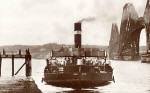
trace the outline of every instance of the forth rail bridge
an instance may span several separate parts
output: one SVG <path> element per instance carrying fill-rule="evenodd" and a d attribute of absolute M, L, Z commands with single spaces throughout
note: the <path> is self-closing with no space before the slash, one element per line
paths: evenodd
<path fill-rule="evenodd" d="M 146 44 L 147 50 L 146 54 L 149 54 L 150 50 L 150 0 L 147 0 L 146 7 L 144 12 L 143 17 L 139 17 L 133 5 L 134 4 L 129 3 L 125 4 L 123 8 L 123 12 L 121 22 L 120 29 L 120 33 L 119 33 L 117 24 L 113 23 L 112 26 L 111 35 L 109 45 L 109 53 L 110 59 L 128 60 L 136 60 L 140 59 L 139 46 L 140 35 L 143 28 L 146 32 Z"/>

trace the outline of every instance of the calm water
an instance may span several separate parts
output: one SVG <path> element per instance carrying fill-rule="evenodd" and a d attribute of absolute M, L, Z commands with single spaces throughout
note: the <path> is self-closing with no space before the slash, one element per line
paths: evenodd
<path fill-rule="evenodd" d="M 43 71 L 46 64 L 45 60 L 34 60 L 33 58 L 32 63 L 32 76 L 37 84 L 39 89 L 44 93 L 150 93 L 150 64 L 142 63 L 139 62 L 141 61 L 132 61 L 128 62 L 118 61 L 112 61 L 112 63 L 111 64 L 114 69 L 115 82 L 116 83 L 112 82 L 110 84 L 103 86 L 96 87 L 91 89 L 87 89 L 77 90 L 69 88 L 64 88 L 47 85 L 46 84 L 41 82 L 41 80 L 43 76 Z M 5 59 L 2 64 L 2 77 L 10 77 L 11 75 L 11 60 Z M 15 60 L 15 73 L 19 67 L 23 64 L 24 60 Z M 24 76 L 25 67 L 18 74 L 18 76 Z"/>

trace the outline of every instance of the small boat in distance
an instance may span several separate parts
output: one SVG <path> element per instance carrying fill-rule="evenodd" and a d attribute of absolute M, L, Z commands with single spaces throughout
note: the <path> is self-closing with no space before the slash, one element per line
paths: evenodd
<path fill-rule="evenodd" d="M 50 52 L 50 56 L 47 60 L 46 58 L 47 64 L 44 70 L 44 76 L 43 80 L 48 84 L 57 86 L 62 87 L 78 88 L 82 88 L 93 87 L 101 85 L 105 83 L 113 80 L 113 70 L 111 66 L 109 61 L 106 61 L 107 55 L 106 56 L 106 51 L 97 49 L 98 48 L 81 48 L 81 23 L 75 23 L 75 36 L 74 34 L 75 40 L 75 47 L 73 48 L 63 48 L 58 51 L 52 51 Z"/>
<path fill-rule="evenodd" d="M 150 50 L 147 51 L 147 52 L 141 55 L 141 62 L 144 63 L 150 63 Z"/>

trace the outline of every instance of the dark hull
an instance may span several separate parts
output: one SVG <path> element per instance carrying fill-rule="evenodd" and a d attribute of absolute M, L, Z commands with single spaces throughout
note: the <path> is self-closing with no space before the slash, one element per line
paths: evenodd
<path fill-rule="evenodd" d="M 110 83 L 107 81 L 95 81 L 81 80 L 70 80 L 66 81 L 57 81 L 59 82 L 53 81 L 48 81 L 45 83 L 56 86 L 61 87 L 75 88 L 87 88 L 99 86 L 104 85 Z"/>
<path fill-rule="evenodd" d="M 109 81 L 112 81 L 113 77 L 112 79 L 112 73 L 108 72 L 110 73 L 92 73 L 85 75 L 87 76 L 80 75 L 76 76 L 78 75 L 75 76 L 70 74 L 46 74 L 44 80 L 46 83 L 52 85 L 60 87 L 64 87 L 77 88 L 84 88 L 93 87 L 100 86 L 106 84 L 108 84 Z"/>
<path fill-rule="evenodd" d="M 150 60 L 141 60 L 142 63 L 150 63 Z"/>
<path fill-rule="evenodd" d="M 111 60 L 115 60 L 126 61 L 137 61 L 141 60 L 140 56 L 133 56 L 135 57 L 131 56 L 117 56 L 113 58 L 111 58 Z"/>
<path fill-rule="evenodd" d="M 144 63 L 150 63 L 150 55 L 149 54 L 145 54 L 141 56 L 141 62 Z"/>

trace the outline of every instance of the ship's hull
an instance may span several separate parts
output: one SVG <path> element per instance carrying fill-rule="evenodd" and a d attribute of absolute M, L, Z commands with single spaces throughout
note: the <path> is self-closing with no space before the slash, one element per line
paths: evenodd
<path fill-rule="evenodd" d="M 144 63 L 150 63 L 150 55 L 146 54 L 145 54 L 141 56 L 141 62 Z"/>
<path fill-rule="evenodd" d="M 108 81 L 103 81 L 99 80 L 101 81 L 97 81 L 91 80 L 92 81 L 86 80 L 79 80 L 75 79 L 77 80 L 69 80 L 61 81 L 63 80 L 54 81 L 50 81 L 48 82 L 47 80 L 47 84 L 54 85 L 54 86 L 63 87 L 76 88 L 85 88 L 94 87 L 102 85 L 106 83 L 107 85 Z"/>
<path fill-rule="evenodd" d="M 45 74 L 44 81 L 48 84 L 49 84 L 62 87 L 80 88 L 94 87 L 97 86 L 104 84 L 109 81 L 112 81 L 113 77 L 112 76 L 112 72 L 102 72 L 100 73 L 77 73 L 71 74 L 73 73 L 49 73 Z"/>

